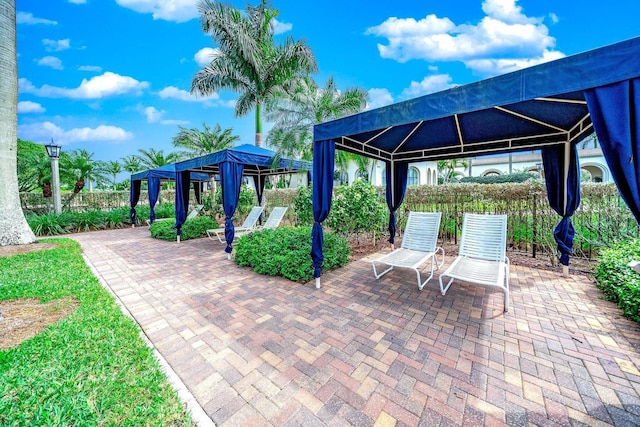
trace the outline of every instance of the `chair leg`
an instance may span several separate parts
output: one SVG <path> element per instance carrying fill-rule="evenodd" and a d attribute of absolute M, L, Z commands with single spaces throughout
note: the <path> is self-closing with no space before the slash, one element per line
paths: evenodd
<path fill-rule="evenodd" d="M 373 270 L 375 278 L 378 279 L 388 272 L 392 270 L 393 268 L 393 266 L 391 266 L 387 269 L 379 274 L 377 272 L 375 264 L 375 261 L 372 261 Z"/>
<path fill-rule="evenodd" d="M 441 294 L 444 296 L 454 280 L 454 279 L 452 276 L 450 279 L 447 283 L 445 287 L 443 284 L 443 276 L 442 274 L 439 278 L 440 284 Z"/>
<path fill-rule="evenodd" d="M 431 265 L 430 274 L 428 278 L 423 282 L 421 284 L 421 280 L 419 271 L 417 268 L 416 270 L 418 282 L 418 286 L 419 290 L 423 290 L 423 289 L 428 282 L 433 278 L 434 274 L 435 266 L 436 266 L 435 253 L 431 258 Z"/>

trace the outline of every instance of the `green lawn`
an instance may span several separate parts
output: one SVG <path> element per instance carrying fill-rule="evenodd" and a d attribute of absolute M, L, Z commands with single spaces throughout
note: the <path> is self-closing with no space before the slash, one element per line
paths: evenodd
<path fill-rule="evenodd" d="M 66 318 L 15 348 L 0 352 L 0 426 L 36 425 L 41 426 L 189 426 L 193 423 L 160 369 L 151 349 L 144 343 L 134 322 L 122 314 L 111 295 L 103 289 L 82 258 L 79 244 L 69 239 L 49 240 L 61 243 L 58 248 L 0 258 L 0 300 L 19 298 L 38 298 L 45 302 L 65 297 L 75 297 L 80 303 L 79 307 Z"/>

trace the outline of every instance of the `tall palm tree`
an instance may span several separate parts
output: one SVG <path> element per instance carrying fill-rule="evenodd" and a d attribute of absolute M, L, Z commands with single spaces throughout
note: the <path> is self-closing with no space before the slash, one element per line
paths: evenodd
<path fill-rule="evenodd" d="M 138 158 L 143 169 L 152 169 L 167 165 L 179 161 L 181 158 L 179 154 L 173 152 L 166 155 L 164 154 L 163 150 L 156 150 L 152 148 L 147 149 L 140 149 L 138 150 L 141 154 L 134 156 Z"/>
<path fill-rule="evenodd" d="M 0 238 L 0 246 L 29 244 L 35 242 L 36 238 L 25 219 L 21 206 L 18 189 L 17 166 L 17 114 L 18 88 L 16 46 L 16 11 L 15 0 L 0 1 L 0 58 L 0 184 Z"/>
<path fill-rule="evenodd" d="M 234 129 L 230 128 L 222 130 L 220 125 L 216 124 L 212 130 L 203 122 L 203 130 L 195 128 L 187 129 L 179 126 L 180 132 L 173 138 L 172 142 L 175 147 L 181 147 L 186 149 L 185 151 L 178 153 L 184 157 L 200 156 L 219 151 L 232 147 L 234 142 L 238 141 L 240 137 L 232 133 Z"/>
<path fill-rule="evenodd" d="M 116 183 L 117 178 L 117 174 L 121 173 L 123 171 L 122 166 L 119 161 L 109 161 L 105 163 L 105 172 L 109 173 L 113 180 L 112 181 L 112 188 L 115 190 L 117 182 Z"/>
<path fill-rule="evenodd" d="M 276 147 L 277 161 L 282 157 L 299 158 L 312 161 L 313 125 L 363 111 L 368 99 L 368 93 L 365 89 L 356 87 L 342 91 L 337 88 L 335 81 L 332 76 L 327 80 L 323 88 L 319 87 L 311 77 L 304 77 L 297 81 L 292 91 L 284 96 L 270 100 L 267 105 L 267 119 L 275 123 L 269 134 L 267 140 L 271 146 Z M 338 150 L 336 152 L 335 165 L 338 170 L 346 171 L 350 161 L 355 161 L 367 170 L 370 165 L 364 157 Z"/>
<path fill-rule="evenodd" d="M 282 46 L 274 43 L 273 19 L 279 14 L 277 10 L 268 8 L 266 0 L 262 0 L 258 6 L 247 6 L 246 14 L 228 5 L 211 0 L 201 0 L 199 7 L 203 32 L 211 35 L 214 42 L 218 42 L 218 51 L 210 63 L 197 73 L 192 80 L 191 92 L 200 95 L 210 95 L 217 90 L 231 89 L 239 94 L 235 109 L 235 117 L 243 117 L 255 108 L 255 146 L 262 146 L 262 105 L 277 94 L 288 92 L 289 86 L 300 76 L 317 72 L 317 63 L 309 47 L 303 42 L 287 38 Z"/>

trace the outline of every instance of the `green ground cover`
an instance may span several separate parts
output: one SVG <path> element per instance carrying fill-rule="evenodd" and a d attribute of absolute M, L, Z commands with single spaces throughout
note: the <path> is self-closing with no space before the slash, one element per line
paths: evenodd
<path fill-rule="evenodd" d="M 190 426 L 192 421 L 161 371 L 151 349 L 145 345 L 134 322 L 122 313 L 111 296 L 100 284 L 82 258 L 79 244 L 69 239 L 56 239 L 49 242 L 59 242 L 60 247 L 0 258 L 0 300 L 23 298 L 36 298 L 44 302 L 73 297 L 80 305 L 68 316 L 36 336 L 11 349 L 0 351 L 0 426 L 36 425 L 41 426 L 122 426 Z"/>

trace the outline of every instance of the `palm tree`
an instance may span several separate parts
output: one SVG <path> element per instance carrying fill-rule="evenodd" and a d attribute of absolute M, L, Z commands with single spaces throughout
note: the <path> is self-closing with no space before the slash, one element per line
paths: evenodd
<path fill-rule="evenodd" d="M 36 237 L 26 221 L 22 209 L 18 189 L 17 166 L 17 114 L 18 88 L 16 46 L 16 13 L 15 0 L 8 0 L 0 2 L 0 68 L 0 184 L 0 238 L 0 246 L 29 244 L 36 242 Z"/>
<path fill-rule="evenodd" d="M 177 153 L 184 157 L 200 156 L 219 151 L 232 147 L 234 142 L 238 141 L 240 137 L 232 134 L 233 129 L 228 128 L 223 131 L 220 125 L 216 124 L 212 130 L 203 122 L 203 130 L 195 128 L 187 129 L 179 126 L 180 132 L 173 138 L 172 142 L 175 147 L 181 147 L 187 150 L 179 153 Z"/>
<path fill-rule="evenodd" d="M 458 180 L 465 175 L 455 169 L 462 167 L 464 171 L 468 168 L 468 163 L 466 159 L 449 159 L 447 160 L 440 160 L 437 162 L 439 174 L 443 181 L 443 184 L 446 184 L 450 182 Z"/>
<path fill-rule="evenodd" d="M 140 165 L 144 169 L 152 169 L 167 165 L 179 161 L 181 158 L 179 154 L 173 152 L 166 155 L 163 152 L 163 150 L 156 150 L 153 148 L 147 149 L 139 149 L 140 155 L 133 155 L 140 161 Z"/>
<path fill-rule="evenodd" d="M 312 156 L 313 125 L 363 111 L 369 96 L 366 90 L 358 87 L 340 91 L 337 87 L 333 78 L 329 78 L 323 88 L 319 88 L 313 79 L 309 77 L 300 78 L 291 92 L 268 102 L 266 118 L 270 121 L 274 121 L 274 125 L 268 136 L 268 141 L 271 146 L 277 147 L 279 152 L 288 156 L 310 160 Z"/>
<path fill-rule="evenodd" d="M 356 87 L 342 91 L 338 89 L 333 78 L 329 78 L 323 88 L 319 88 L 313 79 L 308 76 L 297 80 L 293 91 L 283 97 L 271 100 L 267 105 L 267 119 L 275 122 L 273 127 L 268 136 L 268 143 L 277 149 L 276 161 L 283 157 L 300 158 L 312 161 L 313 125 L 363 111 L 368 99 L 368 92 L 364 89 Z M 338 150 L 335 155 L 335 165 L 338 170 L 346 171 L 350 162 L 355 161 L 366 170 L 376 162 L 367 163 L 368 158 Z"/>
<path fill-rule="evenodd" d="M 255 146 L 262 146 L 262 117 L 261 112 L 263 104 L 275 96 L 289 91 L 289 87 L 298 77 L 317 71 L 317 63 L 309 47 L 303 42 L 287 38 L 283 45 L 275 45 L 272 19 L 279 15 L 277 10 L 268 8 L 266 0 L 262 0 L 258 6 L 248 6 L 244 14 L 228 5 L 210 0 L 202 0 L 199 5 L 202 29 L 212 36 L 213 41 L 218 43 L 218 51 L 210 63 L 197 73 L 192 80 L 191 92 L 200 95 L 210 95 L 217 90 L 231 89 L 239 94 L 235 109 L 235 117 L 243 117 L 255 108 Z"/>
<path fill-rule="evenodd" d="M 101 183 L 106 181 L 104 162 L 92 160 L 94 153 L 90 153 L 86 150 L 82 149 L 72 150 L 67 157 L 61 157 L 61 169 L 66 178 L 74 181 L 74 186 L 73 193 L 67 202 L 67 205 L 84 187 L 86 181 Z"/>
<path fill-rule="evenodd" d="M 141 165 L 141 161 L 139 157 L 134 155 L 129 155 L 121 159 L 122 165 L 123 170 L 132 174 L 140 171 L 144 168 Z"/>
<path fill-rule="evenodd" d="M 105 167 L 105 172 L 109 173 L 112 176 L 113 180 L 112 182 L 113 186 L 114 191 L 116 187 L 117 174 L 121 173 L 123 171 L 122 166 L 119 161 L 109 161 L 104 165 Z"/>

